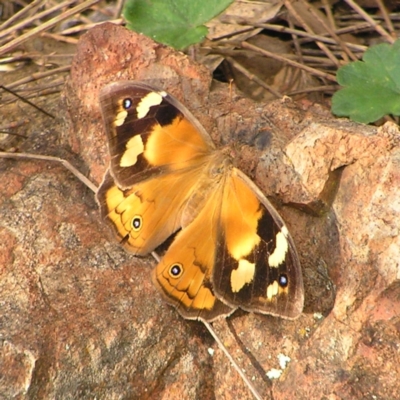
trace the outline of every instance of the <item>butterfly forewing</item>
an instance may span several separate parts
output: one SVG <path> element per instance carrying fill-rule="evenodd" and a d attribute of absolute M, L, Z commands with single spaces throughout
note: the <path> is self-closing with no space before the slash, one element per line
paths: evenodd
<path fill-rule="evenodd" d="M 301 313 L 303 306 L 303 285 L 300 265 L 294 245 L 286 226 L 274 208 L 244 174 L 234 168 L 228 180 L 229 184 L 225 186 L 221 209 L 221 213 L 218 223 L 218 233 L 216 242 L 215 265 L 213 272 L 213 284 L 216 295 L 228 304 L 234 307 L 240 307 L 246 310 L 270 314 L 288 318 L 295 318 Z"/>
<path fill-rule="evenodd" d="M 128 188 L 141 181 L 163 173 L 187 168 L 210 152 L 214 147 L 201 126 L 189 112 L 173 98 L 165 92 L 156 90 L 144 84 L 126 81 L 113 83 L 107 86 L 101 91 L 100 102 L 107 135 L 111 160 L 111 174 L 121 188 Z"/>

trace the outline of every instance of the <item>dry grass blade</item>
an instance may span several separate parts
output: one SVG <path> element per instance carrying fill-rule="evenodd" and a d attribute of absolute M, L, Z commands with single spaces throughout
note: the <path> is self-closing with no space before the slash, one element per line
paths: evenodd
<path fill-rule="evenodd" d="M 7 29 L 3 29 L 0 33 L 0 38 L 6 37 L 11 34 L 18 30 L 26 27 L 33 24 L 37 21 L 50 15 L 58 11 L 63 8 L 67 7 L 77 2 L 74 0 L 69 0 L 55 6 L 51 8 L 45 9 L 44 11 L 29 17 L 26 19 L 12 26 Z"/>
<path fill-rule="evenodd" d="M 370 23 L 372 27 L 390 43 L 394 43 L 395 39 L 379 24 L 372 18 L 357 4 L 352 0 L 345 0 L 347 4 L 351 7 L 366 20 L 366 21 Z"/>
<path fill-rule="evenodd" d="M 14 88 L 20 85 L 33 81 L 47 77 L 52 75 L 56 75 L 59 73 L 66 72 L 70 70 L 70 66 L 69 65 L 43 72 L 34 73 L 29 76 L 26 77 L 7 85 L 8 88 Z"/>
<path fill-rule="evenodd" d="M 216 342 L 225 355 L 231 363 L 253 395 L 257 400 L 263 400 L 263 398 L 246 375 L 235 361 L 232 356 L 228 350 L 222 342 L 218 335 L 215 331 L 210 323 L 202 321 L 205 326 Z"/>
<path fill-rule="evenodd" d="M 293 5 L 290 0 L 285 0 L 284 4 L 293 16 L 303 27 L 307 32 L 312 34 L 314 33 L 310 26 L 306 23 L 306 22 L 299 14 L 293 6 Z M 339 60 L 338 60 L 325 44 L 319 41 L 316 41 L 316 43 L 325 53 L 330 60 L 338 67 L 340 66 Z M 308 6 L 307 5 L 304 0 L 300 0 L 302 4 L 302 7 Z"/>
<path fill-rule="evenodd" d="M 290 65 L 306 71 L 318 77 L 327 79 L 333 82 L 336 82 L 336 77 L 332 75 L 307 66 L 296 62 L 291 60 L 287 58 L 260 48 L 256 46 L 250 44 L 246 42 L 242 42 L 242 47 L 258 52 L 268 57 L 274 58 Z"/>
<path fill-rule="evenodd" d="M 261 86 L 263 87 L 271 93 L 277 98 L 281 98 L 282 94 L 277 91 L 254 74 L 250 73 L 249 71 L 233 58 L 228 56 L 226 60 L 230 62 L 232 66 L 233 66 L 238 70 L 244 74 L 250 80 L 256 82 Z"/>
<path fill-rule="evenodd" d="M 69 28 L 62 31 L 58 36 L 75 34 L 79 33 L 83 31 L 86 31 L 98 25 L 104 23 L 102 22 L 97 22 L 95 23 L 89 23 L 85 25 L 80 25 L 72 27 Z M 109 22 L 119 25 L 121 25 L 122 24 L 124 20 L 122 18 L 118 18 L 113 20 L 109 20 Z"/>
<path fill-rule="evenodd" d="M 19 99 L 24 102 L 28 104 L 38 110 L 42 112 L 48 116 L 54 119 L 56 118 L 54 116 L 43 109 L 39 107 L 35 104 L 31 102 L 26 98 L 21 96 L 15 92 L 9 89 L 2 85 L 0 85 L 0 88 L 11 94 Z"/>
<path fill-rule="evenodd" d="M 384 20 L 391 35 L 396 41 L 397 37 L 394 27 L 390 18 L 388 14 L 388 12 L 382 0 L 376 0 L 377 3 Z"/>
<path fill-rule="evenodd" d="M 50 20 L 45 22 L 37 27 L 32 29 L 6 44 L 0 48 L 0 55 L 4 54 L 14 49 L 23 43 L 27 40 L 49 29 L 57 24 L 62 21 L 89 8 L 95 4 L 100 2 L 100 0 L 88 0 L 83 3 L 73 8 Z M 70 3 L 69 1 L 65 3 Z"/>
<path fill-rule="evenodd" d="M 323 42 L 329 44 L 333 44 L 337 43 L 334 39 L 319 34 L 311 33 L 287 27 L 282 25 L 270 24 L 265 23 L 263 24 L 256 24 L 255 26 L 269 30 L 277 32 L 292 34 L 309 39 L 309 41 L 318 41 Z M 342 29 L 335 31 L 336 36 L 337 35 L 365 28 L 370 25 L 366 23 L 364 23 L 354 27 L 350 27 Z M 365 46 L 348 42 L 343 42 L 347 47 L 355 51 L 359 51 L 363 52 L 368 48 Z"/>
<path fill-rule="evenodd" d="M 308 7 L 308 8 L 313 17 L 317 20 L 339 45 L 347 56 L 354 61 L 358 59 L 354 54 L 335 32 L 332 28 L 320 15 L 312 4 L 311 3 Z M 303 0 L 302 0 L 304 4 L 306 2 Z"/>
<path fill-rule="evenodd" d="M 7 27 L 9 26 L 16 21 L 20 19 L 31 11 L 40 6 L 46 2 L 43 0 L 34 0 L 33 2 L 29 4 L 18 12 L 16 13 L 2 24 L 0 26 L 0 37 L 6 36 L 4 34 L 4 33 Z M 15 25 L 14 28 L 15 30 Z"/>

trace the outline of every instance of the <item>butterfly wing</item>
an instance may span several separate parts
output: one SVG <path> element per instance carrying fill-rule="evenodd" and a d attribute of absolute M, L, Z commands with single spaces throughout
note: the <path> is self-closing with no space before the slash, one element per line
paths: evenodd
<path fill-rule="evenodd" d="M 102 216 L 111 227 L 116 237 L 128 250 L 137 255 L 143 255 L 152 251 L 180 227 L 182 210 L 196 183 L 209 156 L 215 148 L 208 135 L 187 109 L 171 96 L 150 86 L 132 81 L 124 81 L 110 84 L 101 91 L 100 101 L 111 157 L 111 166 L 97 194 Z"/>
<path fill-rule="evenodd" d="M 201 173 L 201 168 L 194 168 L 176 173 L 160 174 L 159 176 L 140 182 L 129 189 L 124 190 L 118 187 L 108 171 L 97 194 L 101 215 L 110 227 L 116 238 L 128 251 L 135 255 L 145 255 L 152 251 L 162 243 L 182 226 L 182 213 L 185 205 Z"/>
<path fill-rule="evenodd" d="M 215 255 L 215 265 L 212 282 L 216 295 L 225 302 L 234 307 L 240 307 L 245 310 L 273 315 L 288 318 L 296 318 L 302 312 L 304 300 L 304 293 L 301 268 L 294 243 L 285 224 L 275 209 L 251 180 L 246 177 L 240 170 L 233 169 L 224 189 L 224 193 L 219 221 Z"/>
<path fill-rule="evenodd" d="M 215 259 L 216 243 L 218 239 L 217 230 L 223 191 L 222 192 L 223 183 L 216 183 L 209 182 L 208 193 L 202 197 L 207 199 L 200 206 L 184 211 L 195 214 L 195 219 L 187 218 L 192 221 L 180 231 L 153 272 L 153 281 L 168 303 L 176 307 L 179 312 L 184 318 L 211 321 L 218 317 L 228 315 L 238 307 L 231 307 L 220 301 L 215 295 L 212 280 L 212 276 L 215 265 Z"/>
<path fill-rule="evenodd" d="M 209 136 L 201 125 L 185 107 L 173 97 L 148 85 L 133 81 L 120 81 L 108 85 L 100 92 L 100 103 L 106 131 L 111 159 L 111 174 L 119 186 L 124 189 L 129 188 L 141 181 L 161 174 L 187 168 L 192 162 L 207 155 L 214 146 Z"/>

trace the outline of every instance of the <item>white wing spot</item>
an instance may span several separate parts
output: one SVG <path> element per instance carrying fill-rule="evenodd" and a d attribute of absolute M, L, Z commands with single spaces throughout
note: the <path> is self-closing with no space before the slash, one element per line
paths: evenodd
<path fill-rule="evenodd" d="M 121 158 L 120 163 L 120 167 L 130 167 L 136 164 L 138 156 L 143 153 L 144 149 L 144 145 L 142 139 L 140 135 L 135 135 L 127 142 L 126 146 L 126 150 Z"/>
<path fill-rule="evenodd" d="M 137 106 L 136 109 L 138 119 L 142 119 L 142 118 L 146 117 L 151 107 L 154 106 L 160 105 L 163 99 L 163 96 L 167 95 L 166 94 L 165 92 L 151 92 L 141 99 L 141 100 Z"/>
<path fill-rule="evenodd" d="M 116 127 L 117 125 L 118 127 L 123 125 L 128 114 L 129 113 L 125 110 L 122 110 L 118 112 L 114 121 Z"/>
<path fill-rule="evenodd" d="M 270 267 L 278 268 L 282 264 L 285 259 L 286 255 L 288 251 L 288 242 L 287 238 L 289 233 L 286 227 L 287 226 L 283 226 L 280 232 L 277 233 L 276 238 L 276 246 L 272 254 L 269 255 L 268 259 L 268 263 Z"/>
<path fill-rule="evenodd" d="M 255 272 L 255 263 L 252 263 L 244 259 L 240 259 L 238 264 L 238 268 L 232 271 L 231 276 L 231 286 L 232 292 L 239 292 L 245 285 L 253 280 Z"/>
<path fill-rule="evenodd" d="M 270 300 L 278 294 L 279 290 L 279 286 L 277 281 L 275 281 L 267 287 L 266 294 L 267 299 Z"/>

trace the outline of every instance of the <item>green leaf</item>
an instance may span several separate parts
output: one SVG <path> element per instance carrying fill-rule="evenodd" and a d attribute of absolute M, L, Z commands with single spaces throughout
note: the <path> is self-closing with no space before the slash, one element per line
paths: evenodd
<path fill-rule="evenodd" d="M 169 45 L 177 49 L 183 49 L 192 44 L 200 42 L 208 32 L 204 24 L 223 11 L 234 0 L 127 0 L 123 13 L 129 29 L 142 33 L 161 43 Z"/>
<path fill-rule="evenodd" d="M 400 40 L 391 45 L 385 43 L 370 47 L 365 53 L 363 57 L 363 61 L 358 61 L 350 63 L 340 68 L 337 73 L 337 79 L 339 84 L 344 87 L 335 93 L 332 99 L 332 112 L 339 116 L 348 116 L 355 121 L 366 123 L 374 122 L 386 114 L 400 115 Z"/>

